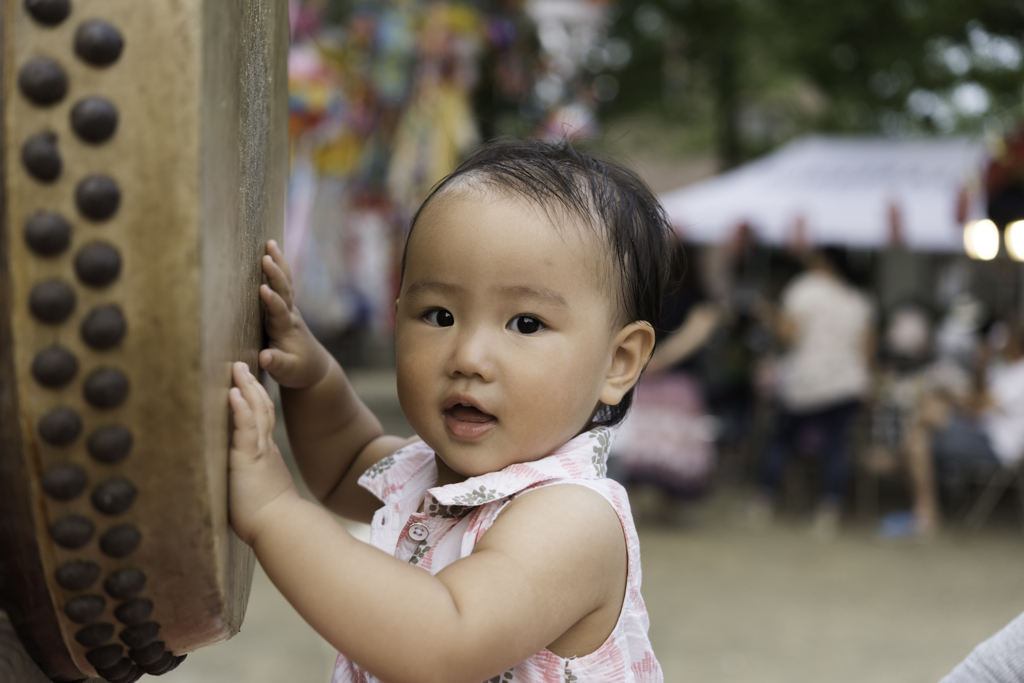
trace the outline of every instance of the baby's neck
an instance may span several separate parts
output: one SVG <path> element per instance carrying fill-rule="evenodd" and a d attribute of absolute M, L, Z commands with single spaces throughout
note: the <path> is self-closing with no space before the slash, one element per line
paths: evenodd
<path fill-rule="evenodd" d="M 466 480 L 466 476 L 460 474 L 447 465 L 437 454 L 434 455 L 438 473 L 438 477 L 436 485 L 438 487 L 462 482 Z"/>

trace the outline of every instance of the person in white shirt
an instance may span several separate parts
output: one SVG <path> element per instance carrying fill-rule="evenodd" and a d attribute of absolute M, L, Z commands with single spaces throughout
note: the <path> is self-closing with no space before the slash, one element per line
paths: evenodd
<path fill-rule="evenodd" d="M 826 248 L 810 253 L 806 258 L 807 269 L 786 286 L 781 297 L 781 310 L 775 325 L 778 336 L 789 348 L 784 361 L 779 390 L 780 404 L 775 433 L 764 454 L 758 496 L 753 507 L 767 513 L 780 487 L 794 447 L 812 430 L 820 437 L 818 447 L 824 459 L 824 480 L 814 529 L 822 536 L 831 536 L 837 528 L 840 505 L 847 481 L 848 463 L 848 426 L 859 409 L 870 382 L 870 364 L 874 354 L 873 307 L 868 297 L 849 282 L 845 249 Z"/>
<path fill-rule="evenodd" d="M 905 448 L 914 501 L 910 526 L 905 535 L 928 538 L 938 530 L 940 516 L 936 486 L 936 469 L 988 464 L 1008 468 L 1015 468 L 1024 455 L 1024 320 L 1018 320 L 1011 328 L 1001 361 L 989 365 L 987 373 L 980 373 L 976 387 L 963 399 L 953 400 L 944 395 L 924 397 L 911 421 L 905 443 Z"/>

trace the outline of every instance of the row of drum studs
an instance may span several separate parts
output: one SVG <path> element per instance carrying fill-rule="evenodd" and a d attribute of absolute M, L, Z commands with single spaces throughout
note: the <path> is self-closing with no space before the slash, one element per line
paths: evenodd
<path fill-rule="evenodd" d="M 158 638 L 161 625 L 151 620 L 153 601 L 139 596 L 147 580 L 140 569 L 128 568 L 113 571 L 102 584 L 108 596 L 121 601 L 113 611 L 114 617 L 126 627 L 118 635 L 125 646 L 113 641 L 115 625 L 101 621 L 106 609 L 106 598 L 100 593 L 84 593 L 71 598 L 64 607 L 69 620 L 83 625 L 74 638 L 87 649 L 86 657 L 102 677 L 113 683 L 133 683 L 144 673 L 159 675 L 175 669 L 185 656 L 174 656 Z M 61 101 L 68 91 L 67 75 L 58 63 L 46 56 L 27 60 L 18 73 L 18 86 L 24 96 L 38 106 L 49 106 Z M 74 51 L 80 59 L 96 67 L 108 66 L 119 58 L 125 43 L 118 29 L 106 21 L 95 19 L 82 22 L 74 36 Z M 118 110 L 106 98 L 91 96 L 77 101 L 70 111 L 71 128 L 85 143 L 100 144 L 111 138 L 118 125 Z M 75 186 L 75 206 L 86 219 L 102 221 L 114 216 L 122 199 L 117 183 L 107 175 L 88 175 Z M 87 286 L 104 287 L 117 279 L 121 269 L 121 255 L 112 245 L 99 241 L 82 246 L 74 260 L 75 275 Z M 75 309 L 76 296 L 72 287 L 58 278 L 37 283 L 29 294 L 29 310 L 42 324 L 62 324 Z M 25 223 L 24 239 L 31 250 L 43 258 L 62 254 L 70 244 L 71 226 L 56 212 L 38 212 Z M 48 130 L 30 136 L 21 147 L 22 162 L 29 174 L 42 183 L 54 182 L 64 168 L 56 135 Z M 104 351 L 117 345 L 126 333 L 126 322 L 119 306 L 101 305 L 92 309 L 81 322 L 80 333 L 87 346 Z M 102 367 L 92 371 L 83 383 L 83 396 L 92 406 L 106 410 L 121 405 L 128 394 L 128 378 L 117 368 Z M 78 373 L 78 361 L 70 351 L 56 344 L 40 351 L 33 360 L 32 375 L 43 387 L 60 388 L 69 383 Z M 64 461 L 51 467 L 43 474 L 42 487 L 47 495 L 59 501 L 74 500 L 89 486 L 84 467 Z M 87 441 L 88 454 L 98 462 L 112 464 L 127 458 L 132 446 L 132 433 L 116 424 L 95 429 Z M 113 476 L 94 487 L 91 497 L 92 506 L 104 515 L 119 515 L 130 509 L 138 490 L 125 477 Z M 43 416 L 37 426 L 41 439 L 59 447 L 73 442 L 82 431 L 82 421 L 74 410 L 59 406 Z M 96 529 L 92 520 L 81 514 L 69 514 L 56 520 L 49 529 L 56 544 L 68 549 L 81 549 L 93 539 Z M 100 566 L 90 560 L 71 560 L 57 567 L 55 579 L 66 591 L 87 592 L 100 579 Z M 112 558 L 130 557 L 141 543 L 141 532 L 132 524 L 118 524 L 106 530 L 99 538 L 100 551 Z M 71 12 L 71 0 L 24 0 L 27 11 L 39 23 L 52 26 L 62 23 Z"/>

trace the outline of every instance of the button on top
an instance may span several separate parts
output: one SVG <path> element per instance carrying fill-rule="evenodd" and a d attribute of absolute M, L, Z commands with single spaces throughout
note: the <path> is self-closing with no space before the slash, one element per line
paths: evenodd
<path fill-rule="evenodd" d="M 125 335 L 126 325 L 123 314 L 117 306 L 111 305 L 102 305 L 94 308 L 90 311 L 81 324 L 80 330 L 83 340 L 91 347 L 102 350 L 111 348 L 119 343 Z"/>
<path fill-rule="evenodd" d="M 89 175 L 77 184 L 75 195 L 75 201 L 79 210 L 85 217 L 97 221 L 105 220 L 111 217 L 118 209 L 121 197 L 119 188 L 116 182 L 107 175 Z"/>
<path fill-rule="evenodd" d="M 73 379 L 78 369 L 78 362 L 74 355 L 62 346 L 53 345 L 41 351 L 35 356 L 31 368 L 32 374 L 37 381 L 48 388 L 58 388 L 63 386 Z"/>
<path fill-rule="evenodd" d="M 81 624 L 88 624 L 97 621 L 102 615 L 105 609 L 106 601 L 102 595 L 83 595 L 71 599 L 65 606 L 65 612 L 70 619 L 75 622 Z"/>
<path fill-rule="evenodd" d="M 100 143 L 108 139 L 116 130 L 118 119 L 117 111 L 110 101 L 101 97 L 91 96 L 83 99 L 76 103 L 70 114 L 72 127 L 79 136 L 84 140 L 91 143 Z"/>
<path fill-rule="evenodd" d="M 91 457 L 97 461 L 110 464 L 118 462 L 127 457 L 131 449 L 133 441 L 132 434 L 126 429 L 117 425 L 110 425 L 98 428 L 88 439 L 87 448 Z"/>
<path fill-rule="evenodd" d="M 94 242 L 84 246 L 78 253 L 75 259 L 74 265 L 76 273 L 83 283 L 96 287 L 103 287 L 114 281 L 119 275 L 122 264 L 120 255 L 116 248 L 106 243 L 100 242 Z"/>
<path fill-rule="evenodd" d="M 43 322 L 51 324 L 57 324 L 62 322 L 70 315 L 74 308 L 76 299 L 74 291 L 71 287 L 62 281 L 54 279 L 41 282 L 32 288 L 29 298 L 29 307 L 34 316 Z"/>
<path fill-rule="evenodd" d="M 414 541 L 421 542 L 427 539 L 429 532 L 428 528 L 423 523 L 414 523 L 409 528 L 409 535 Z"/>
<path fill-rule="evenodd" d="M 93 647 L 105 644 L 114 636 L 114 626 L 110 623 L 101 622 L 92 624 L 81 629 L 76 633 L 75 638 L 79 643 L 85 647 Z"/>
<path fill-rule="evenodd" d="M 25 0 L 25 6 L 29 13 L 39 22 L 48 25 L 56 25 L 62 22 L 70 13 L 70 0 Z"/>
<path fill-rule="evenodd" d="M 121 631 L 120 636 L 121 640 L 131 648 L 136 649 L 140 649 L 156 641 L 160 628 L 160 624 L 153 622 L 147 622 L 137 626 L 131 626 Z"/>
<path fill-rule="evenodd" d="M 111 23 L 96 19 L 84 22 L 75 33 L 74 46 L 76 54 L 85 61 L 96 66 L 106 66 L 116 61 L 121 54 L 124 45 L 124 41 L 119 31 Z"/>
<path fill-rule="evenodd" d="M 38 180 L 48 183 L 52 182 L 58 178 L 62 169 L 62 161 L 57 146 L 57 137 L 52 131 L 45 131 L 33 135 L 27 139 L 22 148 L 22 161 L 28 172 Z"/>
<path fill-rule="evenodd" d="M 99 485 L 94 489 L 91 499 L 95 508 L 103 514 L 112 515 L 122 514 L 130 508 L 137 494 L 137 489 L 130 481 L 122 477 L 112 477 Z"/>
<path fill-rule="evenodd" d="M 53 60 L 43 57 L 35 57 L 26 62 L 19 72 L 18 81 L 19 87 L 24 96 L 37 105 L 44 106 L 52 105 L 62 100 L 67 91 L 67 77 L 62 68 Z"/>
<path fill-rule="evenodd" d="M 141 543 L 142 537 L 137 528 L 131 525 L 118 525 L 108 530 L 100 539 L 100 547 L 103 553 L 114 558 L 123 558 L 133 553 Z"/>
<path fill-rule="evenodd" d="M 57 213 L 39 211 L 32 216 L 25 222 L 24 235 L 27 244 L 33 251 L 42 256 L 54 256 L 65 250 L 70 243 L 71 227 L 67 220 Z"/>
<path fill-rule="evenodd" d="M 67 501 L 74 499 L 87 487 L 88 479 L 85 470 L 77 464 L 66 462 L 54 464 L 49 468 L 42 478 L 41 485 L 44 491 L 50 496 L 58 500 Z"/>
<path fill-rule="evenodd" d="M 51 536 L 59 546 L 69 549 L 76 549 L 80 548 L 90 541 L 95 530 L 93 522 L 88 518 L 81 515 L 71 514 L 57 520 L 50 528 Z"/>
<path fill-rule="evenodd" d="M 81 591 L 90 588 L 100 576 L 100 568 L 95 562 L 80 560 L 71 560 L 60 565 L 55 572 L 56 581 L 62 587 L 70 591 Z"/>
<path fill-rule="evenodd" d="M 66 407 L 58 407 L 43 415 L 39 420 L 37 428 L 40 437 L 46 442 L 56 446 L 66 445 L 75 440 L 80 433 L 82 428 L 81 419 L 75 411 Z"/>
<path fill-rule="evenodd" d="M 84 381 L 83 393 L 87 401 L 95 407 L 103 409 L 109 409 L 119 406 L 126 398 L 129 388 L 129 383 L 125 374 L 116 368 L 102 367 L 92 372 Z"/>
<path fill-rule="evenodd" d="M 147 577 L 141 570 L 134 568 L 129 568 L 116 571 L 109 575 L 105 581 L 104 586 L 108 594 L 117 599 L 125 600 L 138 597 L 145 585 Z"/>

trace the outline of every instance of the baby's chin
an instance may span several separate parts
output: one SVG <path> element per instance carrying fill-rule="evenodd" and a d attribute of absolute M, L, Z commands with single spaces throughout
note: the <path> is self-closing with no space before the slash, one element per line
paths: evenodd
<path fill-rule="evenodd" d="M 463 454 L 453 457 L 450 453 L 447 457 L 442 449 L 433 448 L 438 464 L 439 477 L 443 479 L 447 477 L 453 481 L 459 481 L 503 470 L 511 465 L 535 461 L 543 458 L 546 454 L 538 454 L 532 458 L 529 454 L 498 454 L 481 452 L 476 454 Z"/>
<path fill-rule="evenodd" d="M 446 457 L 435 449 L 435 455 L 438 461 L 438 466 L 439 474 L 444 474 L 445 469 L 452 478 L 457 477 L 462 480 L 479 476 L 497 471 L 505 467 L 499 466 L 492 467 L 488 466 L 487 461 L 479 460 L 467 463 L 465 457 L 461 458 Z"/>

